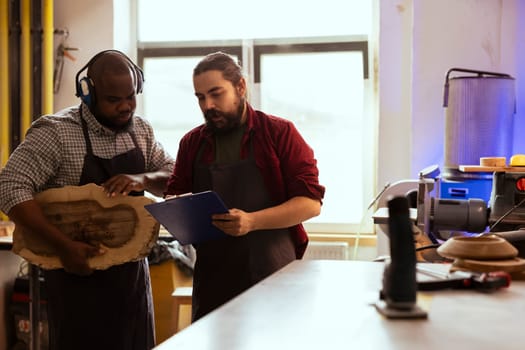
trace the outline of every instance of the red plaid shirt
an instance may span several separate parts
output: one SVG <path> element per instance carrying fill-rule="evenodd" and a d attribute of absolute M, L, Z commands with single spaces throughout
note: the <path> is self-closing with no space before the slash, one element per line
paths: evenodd
<path fill-rule="evenodd" d="M 317 163 L 313 151 L 299 133 L 292 122 L 275 116 L 268 115 L 254 109 L 248 105 L 247 112 L 246 130 L 242 140 L 241 153 L 241 159 L 248 158 L 250 151 L 250 134 L 253 139 L 253 150 L 256 163 L 262 174 L 267 190 L 276 204 L 280 204 L 293 197 L 304 196 L 322 201 L 324 196 L 325 188 L 319 184 Z M 174 170 L 169 180 L 166 195 L 182 194 L 192 191 L 193 169 L 196 155 L 200 145 L 204 142 L 201 162 L 213 163 L 215 153 L 213 135 L 203 124 L 191 130 L 181 139 Z M 308 242 L 308 238 L 304 226 L 300 224 L 290 228 L 291 234 L 296 247 L 296 258 L 302 258 Z"/>

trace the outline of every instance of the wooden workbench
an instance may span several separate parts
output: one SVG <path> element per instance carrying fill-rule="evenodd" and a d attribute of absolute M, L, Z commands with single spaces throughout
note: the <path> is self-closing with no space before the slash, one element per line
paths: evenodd
<path fill-rule="evenodd" d="M 280 349 L 382 349 L 426 349 L 522 349 L 525 345 L 525 334 L 522 329 L 525 312 L 525 282 L 513 281 L 509 288 L 490 293 L 484 293 L 473 290 L 446 290 L 418 293 L 418 304 L 428 311 L 428 319 L 416 320 L 390 320 L 381 316 L 371 304 L 377 301 L 382 284 L 383 262 L 301 260 L 292 263 L 239 296 L 159 345 L 155 350 L 182 349 L 202 350 L 225 349 L 231 350 Z"/>

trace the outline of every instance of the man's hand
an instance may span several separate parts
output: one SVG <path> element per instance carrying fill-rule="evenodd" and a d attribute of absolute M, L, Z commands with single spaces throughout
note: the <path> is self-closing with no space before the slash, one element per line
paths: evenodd
<path fill-rule="evenodd" d="M 102 184 L 102 186 L 109 197 L 113 197 L 118 194 L 127 195 L 132 191 L 140 192 L 145 190 L 146 186 L 145 182 L 146 178 L 143 174 L 132 175 L 126 174 L 120 174 L 112 177 Z"/>
<path fill-rule="evenodd" d="M 65 270 L 70 273 L 85 276 L 91 274 L 93 270 L 88 263 L 88 259 L 95 256 L 104 254 L 105 252 L 98 247 L 79 241 L 72 241 L 59 252 L 59 257 Z"/>
<path fill-rule="evenodd" d="M 254 230 L 254 220 L 252 214 L 243 211 L 239 209 L 230 209 L 228 214 L 216 214 L 212 215 L 212 224 L 222 231 L 229 235 L 234 236 L 241 236 L 246 234 Z"/>
<path fill-rule="evenodd" d="M 214 225 L 227 234 L 234 236 L 240 236 L 252 231 L 278 229 L 291 227 L 297 225 L 310 218 L 319 215 L 321 204 L 319 200 L 307 197 L 297 196 L 290 199 L 285 202 L 275 206 L 248 213 L 238 209 L 230 209 L 228 214 L 216 214 L 212 216 L 212 221 Z"/>
<path fill-rule="evenodd" d="M 63 233 L 47 219 L 42 210 L 39 203 L 34 200 L 29 200 L 18 204 L 13 207 L 8 214 L 15 223 L 15 225 L 19 225 L 25 228 L 29 234 L 38 235 L 49 244 L 53 246 L 65 270 L 71 273 L 82 275 L 90 274 L 93 270 L 88 266 L 88 259 L 104 253 L 98 245 L 92 245 L 78 241 L 74 241 L 69 237 Z"/>

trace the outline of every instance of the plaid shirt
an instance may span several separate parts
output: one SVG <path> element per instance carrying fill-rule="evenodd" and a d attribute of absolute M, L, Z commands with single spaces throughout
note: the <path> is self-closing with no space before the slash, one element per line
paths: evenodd
<path fill-rule="evenodd" d="M 130 132 L 134 133 L 139 147 L 143 153 L 145 160 L 145 171 L 150 172 L 164 169 L 171 170 L 174 165 L 174 160 L 155 139 L 151 125 L 141 117 L 134 116 L 130 125 L 125 131 L 115 132 L 101 125 L 90 112 L 86 105 L 77 106 L 68 108 L 53 115 L 42 116 L 34 122 L 28 131 L 25 139 L 15 150 L 10 157 L 5 167 L 0 173 L 0 210 L 7 214 L 14 205 L 33 199 L 33 195 L 47 189 L 79 184 L 86 152 L 86 145 L 81 125 L 81 114 L 87 124 L 94 154 L 99 157 L 109 159 L 135 148 Z"/>

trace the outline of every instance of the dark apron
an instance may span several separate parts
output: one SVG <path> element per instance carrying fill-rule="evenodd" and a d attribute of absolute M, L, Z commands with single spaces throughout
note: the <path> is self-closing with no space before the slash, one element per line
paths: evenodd
<path fill-rule="evenodd" d="M 141 350 L 150 349 L 154 346 L 154 334 L 153 305 L 148 264 L 146 259 L 110 267 L 106 270 L 97 270 L 87 277 L 67 273 L 63 269 L 43 271 L 47 295 L 50 344 L 50 350 L 93 349 Z M 81 117 L 86 146 L 86 153 L 79 185 L 90 183 L 100 184 L 114 175 L 122 173 L 136 174 L 145 172 L 145 160 L 136 142 L 135 135 L 130 133 L 136 148 L 110 159 L 105 159 L 94 156 L 85 120 Z"/>
<path fill-rule="evenodd" d="M 288 229 L 254 231 L 239 237 L 229 237 L 200 244 L 196 248 L 197 256 L 193 279 L 192 321 L 195 321 L 231 299 L 295 259 L 295 249 Z M 265 187 L 262 175 L 256 165 L 253 155 L 253 145 L 251 145 L 250 156 L 246 159 L 224 164 L 199 164 L 202 146 L 197 155 L 194 167 L 194 184 L 192 189 L 194 193 L 209 190 L 214 190 L 221 196 L 228 208 L 237 208 L 249 212 L 260 210 L 274 205 Z"/>

